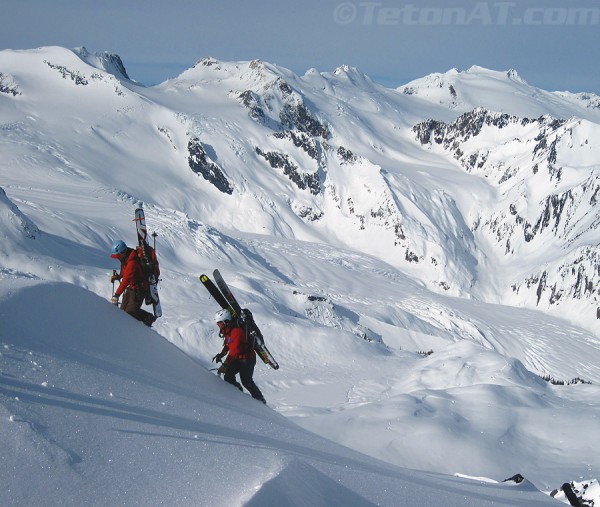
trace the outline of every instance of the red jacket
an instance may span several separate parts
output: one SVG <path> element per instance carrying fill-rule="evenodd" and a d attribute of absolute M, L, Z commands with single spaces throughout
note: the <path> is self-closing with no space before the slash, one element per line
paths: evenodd
<path fill-rule="evenodd" d="M 144 274 L 136 251 L 132 249 L 129 249 L 129 253 L 121 263 L 121 281 L 114 295 L 116 297 L 120 297 L 127 287 L 140 291 L 145 294 L 148 290 L 149 286 L 147 278 Z"/>
<path fill-rule="evenodd" d="M 228 364 L 237 359 L 248 359 L 256 356 L 255 352 L 248 341 L 244 330 L 240 327 L 229 327 L 224 330 L 225 338 L 225 342 L 224 346 L 228 351 L 228 355 L 225 360 L 225 364 Z"/>

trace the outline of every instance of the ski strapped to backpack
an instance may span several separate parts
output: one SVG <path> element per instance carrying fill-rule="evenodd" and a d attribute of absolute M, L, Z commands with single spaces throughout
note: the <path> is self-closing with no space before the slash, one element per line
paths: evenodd
<path fill-rule="evenodd" d="M 147 304 L 152 304 L 155 317 L 163 316 L 157 286 L 158 280 L 156 274 L 158 267 L 155 253 L 149 243 L 143 208 L 137 208 L 134 215 L 134 219 L 136 226 L 139 248 L 141 255 L 141 263 L 148 278 L 149 288 L 149 300 Z"/>
<path fill-rule="evenodd" d="M 252 313 L 247 309 L 242 309 L 218 270 L 214 270 L 213 274 L 216 284 L 205 274 L 200 276 L 200 280 L 213 298 L 224 309 L 229 310 L 233 318 L 237 320 L 238 325 L 244 329 L 247 339 L 264 363 L 269 365 L 274 369 L 278 369 L 279 365 L 265 345 L 264 339 L 262 334 L 255 322 Z"/>

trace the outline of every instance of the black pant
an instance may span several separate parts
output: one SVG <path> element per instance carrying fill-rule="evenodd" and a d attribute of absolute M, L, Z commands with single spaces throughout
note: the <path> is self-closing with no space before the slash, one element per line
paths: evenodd
<path fill-rule="evenodd" d="M 263 402 L 264 398 L 261 392 L 253 380 L 253 374 L 256 361 L 256 356 L 246 359 L 237 359 L 228 364 L 224 377 L 224 380 L 242 390 L 241 385 L 236 380 L 235 376 L 239 373 L 242 385 L 248 390 L 252 397 Z"/>
<path fill-rule="evenodd" d="M 144 302 L 144 296 L 140 291 L 127 287 L 123 295 L 121 306 L 121 309 L 143 323 L 149 326 L 156 320 L 154 315 L 142 309 L 141 307 Z"/>

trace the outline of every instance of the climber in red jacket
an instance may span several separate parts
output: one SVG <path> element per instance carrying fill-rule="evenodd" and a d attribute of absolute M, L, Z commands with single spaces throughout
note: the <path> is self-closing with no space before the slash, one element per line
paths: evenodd
<path fill-rule="evenodd" d="M 224 337 L 224 345 L 222 351 L 213 357 L 213 361 L 221 362 L 223 357 L 227 356 L 225 360 L 217 372 L 220 374 L 224 373 L 224 380 L 229 383 L 235 386 L 242 391 L 242 387 L 236 380 L 236 374 L 240 374 L 240 380 L 242 384 L 250 393 L 253 398 L 266 404 L 266 401 L 260 390 L 253 380 L 253 374 L 256 361 L 256 354 L 252 346 L 248 340 L 245 331 L 233 320 L 230 311 L 225 309 L 219 311 L 215 316 L 215 320 L 220 331 L 220 335 Z"/>
<path fill-rule="evenodd" d="M 113 244 L 111 258 L 118 259 L 121 263 L 121 267 L 120 274 L 114 273 L 111 278 L 111 283 L 120 279 L 120 283 L 111 300 L 113 304 L 119 305 L 119 298 L 123 293 L 123 297 L 120 308 L 138 320 L 149 326 L 156 320 L 155 316 L 141 308 L 149 291 L 149 287 L 148 278 L 144 274 L 137 251 L 128 247 L 122 240 L 118 240 Z"/>

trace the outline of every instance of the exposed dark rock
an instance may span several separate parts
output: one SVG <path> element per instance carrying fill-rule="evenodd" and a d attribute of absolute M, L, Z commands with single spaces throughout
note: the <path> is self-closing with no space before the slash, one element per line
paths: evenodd
<path fill-rule="evenodd" d="M 395 223 L 394 226 L 394 232 L 396 237 L 395 244 L 396 245 L 401 244 L 399 243 L 406 239 L 406 236 L 403 229 L 401 224 L 399 223 Z"/>
<path fill-rule="evenodd" d="M 188 163 L 193 172 L 202 175 L 204 179 L 208 181 L 212 184 L 219 190 L 224 193 L 229 194 L 233 194 L 233 188 L 228 180 L 219 166 L 210 160 L 203 147 L 200 141 L 197 137 L 192 137 L 188 143 Z"/>
<path fill-rule="evenodd" d="M 341 159 L 342 163 L 351 163 L 349 164 L 356 162 L 357 158 L 355 154 L 351 151 L 342 146 L 340 146 L 337 150 L 337 154 L 340 159 Z"/>
<path fill-rule="evenodd" d="M 277 80 L 277 85 L 279 89 L 282 93 L 282 97 L 286 98 L 293 94 L 293 90 L 289 84 L 279 77 Z"/>
<path fill-rule="evenodd" d="M 266 118 L 266 115 L 261 105 L 260 97 L 255 93 L 249 90 L 239 93 L 239 98 L 242 104 L 250 110 L 249 115 L 254 119 L 261 122 L 264 122 Z"/>
<path fill-rule="evenodd" d="M 324 215 L 323 211 L 316 211 L 310 207 L 303 207 L 295 211 L 300 218 L 306 219 L 311 222 L 317 221 L 321 219 Z"/>
<path fill-rule="evenodd" d="M 554 222 L 552 229 L 556 234 L 561 223 L 564 219 L 563 213 L 568 202 L 570 208 L 576 204 L 570 189 L 561 195 L 550 195 L 545 199 L 541 213 L 535 225 L 533 225 L 524 220 L 524 238 L 526 242 L 530 242 L 541 232 L 551 224 L 553 218 Z"/>
<path fill-rule="evenodd" d="M 280 122 L 284 128 L 296 129 L 314 136 L 328 139 L 331 135 L 328 128 L 316 119 L 312 115 L 303 102 L 298 104 L 292 103 L 286 103 L 282 109 L 279 115 Z"/>
<path fill-rule="evenodd" d="M 125 67 L 119 55 L 106 52 L 102 53 L 102 57 L 123 77 L 127 79 L 130 79 L 128 75 Z"/>
<path fill-rule="evenodd" d="M 331 134 L 328 127 L 319 121 L 310 111 L 304 102 L 302 95 L 296 92 L 289 83 L 280 77 L 266 84 L 260 94 L 250 90 L 242 91 L 238 96 L 242 104 L 250 109 L 251 117 L 266 124 L 273 122 L 269 127 L 279 131 L 296 131 L 325 139 L 330 138 Z M 249 67 L 256 71 L 264 73 L 264 64 L 259 61 L 252 61 Z M 278 104 L 277 96 L 281 100 L 282 106 Z M 271 118 L 267 118 L 270 113 L 274 114 Z M 278 115 L 275 111 L 279 111 Z"/>
<path fill-rule="evenodd" d="M 44 61 L 49 67 L 58 71 L 62 75 L 63 79 L 70 79 L 77 85 L 88 85 L 89 83 L 86 77 L 82 75 L 77 71 L 72 71 L 66 68 L 65 66 L 53 64 L 45 60 Z"/>
<path fill-rule="evenodd" d="M 318 146 L 316 140 L 303 132 L 291 131 L 280 131 L 273 134 L 277 139 L 287 139 L 292 141 L 295 146 L 300 148 L 308 154 L 312 159 L 317 160 L 318 156 Z"/>
<path fill-rule="evenodd" d="M 446 128 L 447 130 L 447 124 L 441 121 L 430 119 L 428 119 L 414 126 L 412 130 L 416 133 L 417 140 L 423 145 L 435 143 L 440 144 L 444 143 Z"/>
<path fill-rule="evenodd" d="M 90 56 L 94 56 L 101 62 L 101 66 L 108 72 L 112 73 L 118 77 L 122 77 L 129 80 L 130 79 L 123 63 L 119 55 L 105 51 L 101 53 L 90 53 L 84 46 L 73 51 L 85 60 Z M 99 79 L 102 78 L 101 74 L 96 74 L 94 78 Z"/>
<path fill-rule="evenodd" d="M 201 65 L 206 67 L 210 67 L 219 64 L 219 61 L 209 56 L 210 57 L 205 57 L 197 61 L 194 67 Z"/>
<path fill-rule="evenodd" d="M 573 299 L 595 301 L 600 295 L 600 284 L 599 280 L 600 274 L 600 252 L 595 248 L 590 246 L 579 249 L 575 258 L 568 259 L 561 265 L 550 270 L 545 269 L 528 277 L 521 283 L 513 284 L 512 288 L 514 292 L 519 292 L 520 288 L 524 286 L 529 290 L 535 289 L 537 299 L 536 304 L 542 303 L 542 299 L 550 305 L 556 304 L 565 299 Z"/>
<path fill-rule="evenodd" d="M 538 286 L 536 291 L 537 297 L 537 304 L 539 305 L 540 300 L 545 289 L 546 285 L 547 274 L 545 270 L 540 278 Z"/>
<path fill-rule="evenodd" d="M 16 96 L 21 95 L 21 93 L 18 89 L 16 85 L 10 85 L 8 78 L 4 74 L 0 73 L 0 93 L 4 93 L 9 94 Z"/>
<path fill-rule="evenodd" d="M 405 253 L 405 260 L 409 262 L 414 262 L 418 263 L 419 261 L 419 257 L 413 252 L 407 249 Z"/>
<path fill-rule="evenodd" d="M 536 122 L 540 125 L 540 133 L 535 139 L 537 144 L 533 151 L 534 156 L 543 151 L 549 151 L 548 158 L 550 164 L 554 164 L 556 160 L 556 139 L 549 143 L 549 136 L 566 123 L 566 120 L 561 120 L 548 117 L 541 117 L 535 120 L 525 118 L 521 119 L 505 113 L 494 113 L 482 108 L 477 108 L 472 111 L 465 113 L 451 123 L 447 123 L 431 119 L 415 125 L 413 129 L 419 142 L 424 145 L 435 143 L 454 153 L 455 158 L 460 159 L 462 155 L 460 146 L 467 140 L 480 134 L 484 126 L 493 127 L 501 129 L 511 124 L 524 126 Z M 466 169 L 472 169 L 478 161 L 477 154 L 471 154 L 468 160 L 462 162 Z"/>
<path fill-rule="evenodd" d="M 550 375 L 545 375 L 540 377 L 545 381 L 553 385 L 567 386 L 572 385 L 585 384 L 590 385 L 593 383 L 583 379 L 579 377 L 576 377 L 572 379 L 567 381 L 555 379 Z"/>
<path fill-rule="evenodd" d="M 270 165 L 273 168 L 283 169 L 284 174 L 302 190 L 308 189 L 311 193 L 315 195 L 319 194 L 321 187 L 320 180 L 318 172 L 312 173 L 301 173 L 299 169 L 289 158 L 287 154 L 275 152 L 265 152 L 256 146 L 256 153 L 264 158 Z"/>

